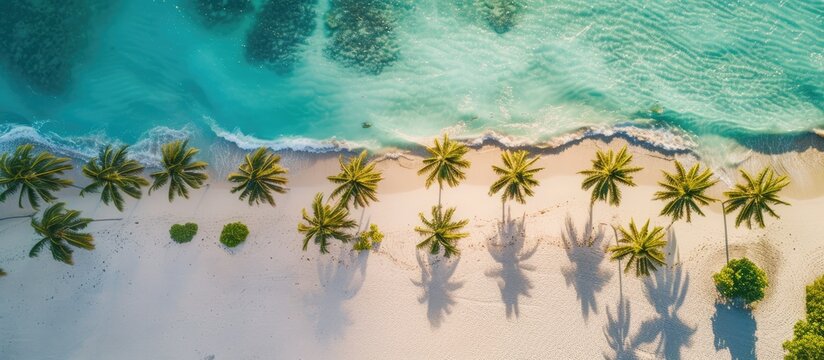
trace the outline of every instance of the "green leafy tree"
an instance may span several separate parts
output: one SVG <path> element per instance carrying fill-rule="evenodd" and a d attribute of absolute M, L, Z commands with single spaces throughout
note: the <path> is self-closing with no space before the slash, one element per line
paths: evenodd
<path fill-rule="evenodd" d="M 664 177 L 664 181 L 658 184 L 664 189 L 655 193 L 655 200 L 661 200 L 667 202 L 659 215 L 670 216 L 675 221 L 685 218 L 687 222 L 691 222 L 691 217 L 694 212 L 704 217 L 704 214 L 700 207 L 708 205 L 718 200 L 704 194 L 707 190 L 719 181 L 712 179 L 713 173 L 708 169 L 701 171 L 699 163 L 686 170 L 680 162 L 676 160 L 675 165 L 676 169 L 675 173 L 663 172 Z"/>
<path fill-rule="evenodd" d="M 636 276 L 649 276 L 651 272 L 656 271 L 657 267 L 666 265 L 663 251 L 662 250 L 667 242 L 664 238 L 664 232 L 662 227 L 655 226 L 650 230 L 649 223 L 649 219 L 639 231 L 633 220 L 630 220 L 629 229 L 625 229 L 622 225 L 617 229 L 620 234 L 620 238 L 617 245 L 609 247 L 608 251 L 611 253 L 611 259 L 620 261 L 627 260 L 624 272 L 629 272 L 630 268 L 634 267 Z"/>
<path fill-rule="evenodd" d="M 191 241 L 198 232 L 198 225 L 194 223 L 187 223 L 183 224 L 176 224 L 172 225 L 169 232 L 171 237 L 174 242 L 179 243 L 186 243 Z"/>
<path fill-rule="evenodd" d="M 188 141 L 177 140 L 163 145 L 161 149 L 162 159 L 162 170 L 155 172 L 150 175 L 153 179 L 153 183 L 149 189 L 149 193 L 160 188 L 169 183 L 168 200 L 173 201 L 175 196 L 181 196 L 188 199 L 189 195 L 189 188 L 196 189 L 200 188 L 208 177 L 204 171 L 208 165 L 206 162 L 194 160 L 194 156 L 200 151 L 188 145 Z"/>
<path fill-rule="evenodd" d="M 36 155 L 32 153 L 34 146 L 30 144 L 19 145 L 12 154 L 4 153 L 0 158 L 0 202 L 4 202 L 11 196 L 19 191 L 18 206 L 23 208 L 23 200 L 25 196 L 33 209 L 38 209 L 41 201 L 49 203 L 57 199 L 52 193 L 72 185 L 72 181 L 59 177 L 73 168 L 68 158 L 57 157 L 51 153 L 43 151 Z"/>
<path fill-rule="evenodd" d="M 337 185 L 330 197 L 339 197 L 341 205 L 348 207 L 350 202 L 353 203 L 355 208 L 364 208 L 369 205 L 371 201 L 378 201 L 376 194 L 378 183 L 383 179 L 381 172 L 375 169 L 375 164 L 366 161 L 367 152 L 364 150 L 356 157 L 351 158 L 348 163 L 344 163 L 343 156 L 339 158 L 341 172 L 336 175 L 328 177 L 328 180 Z"/>
<path fill-rule="evenodd" d="M 92 183 L 82 189 L 79 195 L 83 196 L 87 193 L 101 192 L 101 199 L 106 206 L 112 202 L 119 211 L 123 211 L 124 205 L 124 198 L 121 192 L 135 199 L 140 199 L 142 195 L 141 187 L 150 185 L 148 181 L 139 175 L 145 168 L 138 162 L 128 158 L 128 145 L 115 149 L 109 145 L 100 150 L 98 157 L 91 159 L 82 169 L 83 174 L 92 180 Z"/>
<path fill-rule="evenodd" d="M 244 163 L 240 165 L 238 172 L 229 174 L 228 179 L 230 182 L 238 184 L 231 189 L 232 193 L 240 192 L 239 200 L 247 200 L 249 205 L 254 205 L 265 202 L 275 207 L 273 193 L 278 193 L 282 194 L 286 192 L 287 177 L 281 176 L 288 172 L 279 164 L 280 156 L 268 152 L 266 148 L 261 147 L 245 157 Z"/>
<path fill-rule="evenodd" d="M 351 240 L 352 236 L 345 231 L 356 227 L 356 223 L 349 218 L 349 212 L 347 208 L 340 203 L 332 205 L 323 202 L 323 194 L 319 193 L 315 196 L 312 206 L 312 217 L 307 213 L 306 209 L 302 209 L 302 217 L 304 222 L 298 224 L 298 231 L 304 235 L 303 244 L 303 250 L 306 251 L 311 240 L 320 246 L 320 253 L 325 254 L 329 252 L 327 248 L 330 239 L 336 239 L 345 243 Z"/>
<path fill-rule="evenodd" d="M 249 234 L 248 227 L 244 224 L 240 222 L 233 223 L 229 223 L 224 226 L 220 236 L 220 242 L 224 245 L 230 248 L 233 248 L 239 245 L 245 241 Z"/>
<path fill-rule="evenodd" d="M 511 152 L 507 150 L 501 153 L 503 166 L 492 165 L 492 169 L 500 178 L 492 184 L 489 191 L 489 195 L 491 196 L 503 190 L 502 195 L 502 202 L 513 199 L 522 204 L 526 203 L 526 196 L 530 197 L 534 195 L 533 187 L 539 186 L 539 182 L 534 179 L 535 174 L 544 169 L 532 167 L 540 158 L 539 156 L 528 158 L 529 152 L 522 150 Z"/>
<path fill-rule="evenodd" d="M 771 205 L 791 205 L 780 199 L 779 192 L 790 183 L 788 176 L 779 176 L 770 168 L 763 168 L 755 178 L 743 170 L 739 170 L 745 182 L 737 184 L 733 189 L 724 193 L 727 198 L 722 204 L 725 235 L 725 244 L 727 263 L 729 260 L 728 234 L 726 218 L 726 214 L 739 210 L 735 223 L 736 228 L 745 222 L 748 228 L 752 228 L 753 219 L 761 228 L 765 228 L 765 213 L 776 218 L 780 218 L 776 212 L 772 209 Z"/>
<path fill-rule="evenodd" d="M 468 169 L 471 163 L 463 158 L 469 149 L 463 144 L 451 140 L 445 134 L 442 143 L 436 137 L 433 147 L 427 147 L 430 157 L 423 159 L 424 166 L 418 171 L 418 175 L 426 175 L 425 185 L 427 189 L 436 181 L 439 187 L 439 206 L 444 182 L 451 187 L 457 186 L 465 177 L 464 169 Z"/>
<path fill-rule="evenodd" d="M 433 206 L 431 211 L 432 219 L 427 219 L 423 213 L 419 213 L 420 219 L 424 226 L 418 226 L 414 230 L 426 238 L 415 246 L 419 249 L 428 247 L 431 254 L 435 255 L 440 253 L 440 249 L 443 248 L 445 257 L 449 257 L 461 254 L 454 242 L 468 236 L 470 234 L 459 232 L 468 224 L 468 220 L 453 221 L 452 218 L 456 208 L 450 208 L 445 211 L 443 211 L 441 206 Z"/>
<path fill-rule="evenodd" d="M 720 272 L 713 275 L 713 279 L 717 289 L 721 295 L 730 300 L 735 301 L 742 301 L 748 304 L 764 299 L 765 289 L 768 285 L 766 273 L 747 258 L 730 260 L 727 264 Z"/>
<path fill-rule="evenodd" d="M 783 347 L 787 352 L 785 359 L 792 360 L 803 360 L 824 359 L 824 276 L 821 276 L 811 284 L 806 287 L 806 319 L 799 320 L 794 327 L 794 338 L 784 343 Z"/>
<path fill-rule="evenodd" d="M 587 176 L 582 183 L 583 190 L 588 190 L 592 189 L 591 205 L 598 201 L 604 201 L 611 205 L 617 206 L 620 204 L 621 194 L 620 185 L 631 186 L 636 186 L 633 180 L 632 174 L 643 169 L 639 167 L 631 167 L 632 155 L 627 152 L 627 148 L 625 145 L 617 154 L 610 150 L 606 153 L 600 150 L 596 152 L 596 157 L 592 162 L 592 168 L 578 173 Z"/>
<path fill-rule="evenodd" d="M 80 217 L 80 212 L 75 210 L 65 210 L 65 203 L 57 203 L 44 210 L 40 219 L 33 218 L 31 224 L 36 233 L 42 237 L 32 248 L 29 254 L 30 257 L 36 257 L 44 247 L 48 245 L 54 259 L 73 266 L 72 251 L 71 247 L 94 250 L 93 238 L 91 234 L 81 232 L 94 220 Z"/>
<path fill-rule="evenodd" d="M 385 235 L 381 232 L 376 224 L 370 224 L 369 230 L 362 232 L 358 235 L 357 240 L 353 246 L 353 250 L 361 251 L 365 250 L 369 250 L 382 241 Z"/>

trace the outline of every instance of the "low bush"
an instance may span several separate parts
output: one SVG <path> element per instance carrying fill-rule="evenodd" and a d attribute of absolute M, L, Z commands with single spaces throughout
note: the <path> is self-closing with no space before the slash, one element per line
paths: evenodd
<path fill-rule="evenodd" d="M 794 338 L 784 343 L 783 347 L 787 352 L 785 359 L 792 360 L 824 359 L 824 276 L 822 276 L 806 287 L 806 319 L 799 320 L 794 327 Z"/>
<path fill-rule="evenodd" d="M 732 302 L 742 301 L 747 304 L 749 304 L 760 300 L 764 298 L 765 289 L 768 285 L 766 273 L 747 258 L 732 259 L 720 272 L 713 275 L 716 287 L 721 295 Z"/>
<path fill-rule="evenodd" d="M 198 225 L 194 223 L 186 223 L 184 224 L 176 224 L 172 225 L 169 231 L 171 237 L 174 242 L 178 243 L 186 243 L 191 241 L 197 233 L 198 229 Z"/>
<path fill-rule="evenodd" d="M 231 248 L 235 247 L 244 242 L 249 234 L 249 230 L 245 224 L 238 222 L 226 224 L 223 229 L 220 238 L 220 242 L 226 246 Z"/>
<path fill-rule="evenodd" d="M 384 235 L 379 229 L 376 224 L 371 224 L 369 230 L 363 232 L 359 234 L 358 239 L 354 244 L 353 249 L 358 251 L 369 250 L 375 245 L 379 243 L 384 239 Z"/>
<path fill-rule="evenodd" d="M 4 276 L 7 274 L 2 270 L 4 269 L 0 269 L 0 277 Z"/>

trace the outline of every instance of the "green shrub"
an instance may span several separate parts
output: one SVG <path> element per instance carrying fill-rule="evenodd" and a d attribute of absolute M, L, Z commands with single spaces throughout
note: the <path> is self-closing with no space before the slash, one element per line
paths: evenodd
<path fill-rule="evenodd" d="M 0 277 L 4 276 L 7 274 L 2 270 L 4 269 L 0 269 Z"/>
<path fill-rule="evenodd" d="M 768 285 L 766 274 L 763 270 L 759 268 L 747 258 L 733 259 L 720 272 L 713 275 L 716 286 L 721 295 L 730 300 L 735 301 L 743 301 L 747 304 L 763 299 L 765 289 Z"/>
<path fill-rule="evenodd" d="M 169 231 L 171 237 L 174 242 L 178 243 L 186 243 L 191 241 L 197 233 L 198 229 L 198 225 L 194 223 L 186 223 L 184 224 L 176 224 L 172 225 Z"/>
<path fill-rule="evenodd" d="M 354 244 L 353 249 L 358 251 L 369 250 L 375 245 L 381 242 L 384 238 L 384 234 L 380 232 L 376 224 L 371 224 L 369 230 L 363 232 L 359 234 L 358 239 Z"/>
<path fill-rule="evenodd" d="M 784 359 L 800 360 L 815 359 L 824 359 L 824 276 L 820 276 L 813 284 L 806 286 L 806 319 L 798 321 L 794 327 L 794 336 L 793 340 L 788 341 L 783 344 L 784 349 L 788 352 Z"/>
<path fill-rule="evenodd" d="M 245 224 L 238 222 L 225 225 L 222 231 L 220 238 L 220 242 L 226 246 L 232 248 L 244 242 L 249 234 L 249 230 Z"/>

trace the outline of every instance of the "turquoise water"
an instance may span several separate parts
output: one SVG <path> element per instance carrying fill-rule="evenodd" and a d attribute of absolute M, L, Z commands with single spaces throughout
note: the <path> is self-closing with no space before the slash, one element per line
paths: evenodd
<path fill-rule="evenodd" d="M 245 148 L 259 145 L 309 150 L 364 146 L 375 148 L 416 143 L 445 131 L 467 139 L 492 137 L 506 144 L 552 143 L 584 128 L 608 133 L 617 127 L 665 147 L 703 146 L 712 142 L 734 142 L 764 135 L 799 134 L 824 125 L 824 1 L 707 1 L 367 0 L 192 0 L 174 1 L 124 0 L 4 0 L 0 6 L 0 141 L 37 140 L 84 154 L 99 143 L 112 141 L 142 144 L 149 147 L 172 137 L 193 136 L 208 140 L 221 137 Z"/>

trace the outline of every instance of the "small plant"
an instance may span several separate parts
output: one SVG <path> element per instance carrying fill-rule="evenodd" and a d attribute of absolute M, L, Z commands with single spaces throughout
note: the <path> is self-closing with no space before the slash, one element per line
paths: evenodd
<path fill-rule="evenodd" d="M 222 231 L 220 238 L 220 242 L 226 246 L 231 248 L 235 247 L 244 242 L 249 234 L 249 230 L 245 224 L 238 222 L 225 225 Z"/>
<path fill-rule="evenodd" d="M 713 275 L 713 279 L 720 294 L 728 300 L 737 301 L 743 301 L 746 305 L 763 299 L 765 289 L 768 285 L 767 277 L 765 272 L 747 258 L 732 259 L 720 272 Z"/>
<path fill-rule="evenodd" d="M 799 360 L 814 359 L 824 359 L 824 276 L 821 276 L 814 282 L 806 287 L 806 319 L 798 321 L 794 327 L 794 339 L 784 343 L 783 347 L 787 352 L 785 359 Z"/>
<path fill-rule="evenodd" d="M 184 224 L 176 224 L 172 225 L 169 232 L 172 239 L 174 241 L 177 243 L 186 243 L 191 241 L 197 233 L 198 229 L 198 225 L 194 223 L 186 223 Z"/>
<path fill-rule="evenodd" d="M 359 251 L 369 250 L 382 241 L 385 235 L 381 232 L 376 224 L 371 224 L 369 230 L 363 232 L 359 234 L 358 239 L 354 244 L 353 249 Z"/>

